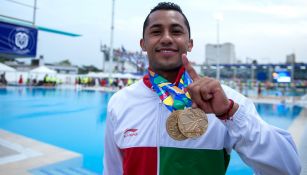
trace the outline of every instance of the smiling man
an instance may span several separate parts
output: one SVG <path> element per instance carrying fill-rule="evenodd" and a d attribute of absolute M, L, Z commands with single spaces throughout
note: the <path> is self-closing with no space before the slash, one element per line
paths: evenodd
<path fill-rule="evenodd" d="M 104 163 L 104 175 L 111 175 L 204 175 L 221 175 L 226 173 L 231 150 L 236 150 L 244 162 L 252 168 L 255 174 L 274 175 L 299 175 L 301 168 L 296 148 L 291 136 L 288 132 L 269 125 L 260 118 L 253 103 L 241 94 L 211 78 L 198 76 L 185 55 L 193 49 L 193 43 L 191 36 L 189 22 L 177 4 L 163 2 L 151 10 L 144 23 L 143 30 L 143 37 L 140 41 L 141 48 L 147 52 L 149 63 L 148 74 L 144 76 L 143 80 L 121 90 L 113 95 L 108 105 L 108 114 L 106 124 Z"/>
<path fill-rule="evenodd" d="M 150 67 L 153 71 L 171 81 L 175 81 L 176 76 L 177 78 L 178 71 L 182 65 L 181 55 L 185 53 L 190 52 L 193 46 L 193 41 L 190 37 L 190 29 L 186 17 L 182 15 L 178 15 L 179 12 L 174 10 L 159 10 L 151 13 L 146 19 L 144 23 L 143 34 L 143 39 L 141 39 L 140 44 L 143 50 L 147 52 Z"/>

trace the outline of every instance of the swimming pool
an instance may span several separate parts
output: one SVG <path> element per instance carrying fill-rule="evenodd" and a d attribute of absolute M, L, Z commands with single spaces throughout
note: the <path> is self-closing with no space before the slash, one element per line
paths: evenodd
<path fill-rule="evenodd" d="M 287 130 L 293 121 L 300 113 L 302 109 L 301 107 L 297 106 L 288 105 L 282 104 L 266 104 L 262 103 L 260 104 L 256 104 L 256 108 L 263 120 L 270 124 L 286 130 Z M 238 154 L 234 151 L 233 151 L 231 155 L 231 159 L 229 167 L 227 173 L 227 175 L 252 175 L 253 173 L 252 169 L 243 163 Z"/>
<path fill-rule="evenodd" d="M 104 140 L 103 139 L 104 133 L 107 102 L 112 95 L 112 93 L 93 91 L 83 91 L 36 88 L 25 88 L 12 87 L 4 89 L 0 89 L 0 128 L 19 134 L 74 151 L 82 154 L 84 159 L 83 163 L 83 167 L 97 173 L 101 173 L 103 169 L 102 165 L 103 149 Z M 275 105 L 269 104 L 257 104 L 257 109 L 266 121 L 279 127 L 287 129 L 293 120 L 300 112 L 302 108 L 295 106 L 289 106 L 282 104 Z M 252 174 L 252 170 L 243 163 L 235 152 L 233 151 L 227 175 Z"/>

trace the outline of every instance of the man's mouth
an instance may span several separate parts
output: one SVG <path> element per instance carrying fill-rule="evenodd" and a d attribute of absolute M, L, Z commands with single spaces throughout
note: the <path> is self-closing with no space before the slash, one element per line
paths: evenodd
<path fill-rule="evenodd" d="M 170 57 L 175 56 L 178 52 L 179 50 L 178 49 L 170 48 L 160 48 L 155 50 L 162 56 L 165 57 Z"/>
<path fill-rule="evenodd" d="M 170 48 L 160 48 L 155 50 L 157 51 L 155 52 L 159 52 L 163 54 L 169 54 L 173 53 L 178 52 L 178 49 Z"/>

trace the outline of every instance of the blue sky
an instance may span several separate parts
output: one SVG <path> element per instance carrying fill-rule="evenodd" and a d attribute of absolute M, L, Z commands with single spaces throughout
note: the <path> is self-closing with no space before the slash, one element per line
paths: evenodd
<path fill-rule="evenodd" d="M 189 20 L 191 27 L 192 37 L 194 40 L 194 47 L 191 53 L 188 54 L 190 60 L 199 63 L 203 63 L 205 59 L 205 44 L 211 43 L 216 43 L 216 20 L 214 16 L 218 13 L 223 14 L 223 19 L 220 23 L 220 42 L 231 42 L 235 45 L 235 49 L 237 58 L 245 62 L 247 57 L 256 59 L 261 63 L 284 63 L 286 55 L 295 52 L 298 62 L 307 62 L 307 0 L 301 0 L 216 0 L 177 0 L 172 2 L 179 4 Z M 73 63 L 79 65 L 88 64 L 93 64 L 99 67 L 102 65 L 102 55 L 99 49 L 101 41 L 104 44 L 110 44 L 111 5 L 112 7 L 112 0 L 89 0 L 85 1 L 65 0 L 37 0 L 37 4 L 38 8 L 36 22 L 37 25 L 80 34 L 83 36 L 75 38 L 43 32 L 39 32 L 38 49 L 38 55 L 44 55 L 46 62 L 55 62 L 65 59 L 69 59 Z M 139 40 L 142 36 L 142 28 L 143 22 L 150 9 L 154 7 L 159 1 L 139 0 L 115 0 L 115 26 L 114 47 L 118 48 L 123 45 L 127 50 L 136 51 L 140 51 Z M 5 0 L 0 0 L 0 14 L 28 20 L 32 20 L 32 9 L 15 4 Z M 33 0 L 15 0 L 23 3 L 33 5 Z"/>

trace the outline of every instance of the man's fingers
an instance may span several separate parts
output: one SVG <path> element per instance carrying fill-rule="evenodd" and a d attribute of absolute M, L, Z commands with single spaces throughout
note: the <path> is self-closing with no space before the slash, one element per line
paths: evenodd
<path fill-rule="evenodd" d="M 189 93 L 193 103 L 195 103 L 194 106 L 192 107 L 197 107 L 198 105 L 198 107 L 202 106 L 203 101 L 200 93 L 200 86 L 197 86 L 199 85 L 195 83 L 191 83 L 187 88 L 187 89 Z M 196 103 L 197 106 L 195 106 Z"/>
<path fill-rule="evenodd" d="M 198 105 L 194 102 L 192 102 L 192 108 L 198 108 Z"/>
<path fill-rule="evenodd" d="M 188 73 L 192 79 L 194 81 L 198 80 L 200 77 L 196 72 L 192 66 L 189 62 L 186 54 L 182 54 L 182 61 L 185 68 L 185 69 Z"/>
<path fill-rule="evenodd" d="M 200 87 L 201 95 L 202 99 L 205 101 L 211 100 L 213 97 L 214 89 L 215 88 L 207 85 L 211 83 L 213 79 L 207 78 L 203 78 L 203 81 L 199 81 L 199 84 L 201 88 Z"/>

